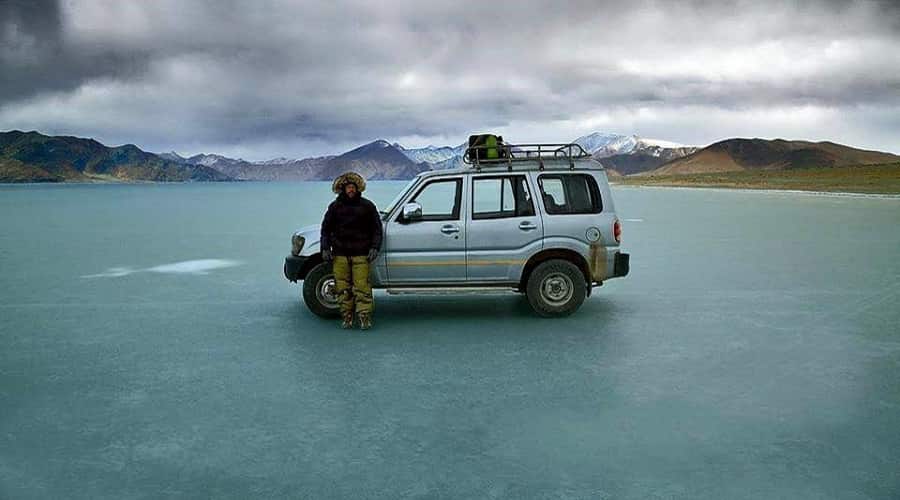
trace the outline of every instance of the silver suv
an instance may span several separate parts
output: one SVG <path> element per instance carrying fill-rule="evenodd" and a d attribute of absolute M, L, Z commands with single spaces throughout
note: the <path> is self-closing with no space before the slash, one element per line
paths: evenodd
<path fill-rule="evenodd" d="M 536 314 L 548 317 L 569 315 L 579 307 L 592 289 L 608 279 L 628 275 L 630 255 L 619 251 L 621 231 L 604 168 L 576 144 L 543 144 L 501 145 L 469 147 L 464 158 L 467 167 L 419 173 L 382 211 L 384 235 L 381 251 L 371 266 L 371 285 L 377 289 L 386 289 L 389 294 L 422 294 L 516 292 L 525 294 Z M 304 227 L 292 236 L 292 254 L 285 258 L 284 273 L 290 282 L 304 281 L 302 295 L 308 308 L 319 316 L 337 317 L 338 307 L 331 264 L 322 260 L 319 245 L 319 225 Z"/>

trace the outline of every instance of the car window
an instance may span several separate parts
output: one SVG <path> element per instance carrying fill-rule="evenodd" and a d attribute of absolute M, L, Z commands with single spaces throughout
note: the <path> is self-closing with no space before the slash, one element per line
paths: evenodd
<path fill-rule="evenodd" d="M 478 177 L 473 179 L 473 219 L 483 219 L 534 215 L 534 209 L 525 176 L 500 176 L 496 177 Z"/>
<path fill-rule="evenodd" d="M 422 215 L 421 220 L 457 220 L 459 216 L 459 205 L 461 194 L 461 179 L 452 179 L 438 180 L 427 183 L 411 200 L 420 204 L 422 208 Z"/>
<path fill-rule="evenodd" d="M 414 178 L 401 190 L 387 206 L 386 208 L 380 211 L 380 212 L 386 216 L 391 213 L 399 202 L 406 196 L 416 183 L 418 179 Z"/>
<path fill-rule="evenodd" d="M 561 206 L 566 206 L 566 200 L 561 178 L 544 178 L 540 184 L 541 189 L 546 201 L 549 199 L 553 203 L 550 205 Z"/>
<path fill-rule="evenodd" d="M 500 204 L 501 210 L 505 212 L 514 211 L 516 205 L 512 185 L 512 179 L 508 178 L 502 180 L 501 195 L 501 199 Z"/>
<path fill-rule="evenodd" d="M 593 177 L 589 175 L 579 174 L 554 174 L 539 176 L 538 181 L 545 210 L 549 214 L 563 214 L 598 213 L 602 211 L 602 202 L 599 189 Z"/>

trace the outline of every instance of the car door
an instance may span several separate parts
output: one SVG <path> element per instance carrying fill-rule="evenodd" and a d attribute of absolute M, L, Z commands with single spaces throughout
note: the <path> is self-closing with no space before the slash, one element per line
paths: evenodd
<path fill-rule="evenodd" d="M 387 272 L 389 285 L 418 284 L 449 284 L 463 282 L 466 277 L 465 255 L 466 241 L 465 225 L 462 220 L 467 200 L 463 194 L 466 188 L 464 176 L 431 178 L 422 182 L 403 203 L 418 202 L 422 208 L 422 217 L 411 221 L 403 220 L 402 209 L 388 221 L 385 237 Z"/>
<path fill-rule="evenodd" d="M 528 176 L 523 173 L 515 174 L 495 174 L 472 176 L 471 181 L 471 201 L 466 220 L 467 246 L 467 281 L 474 283 L 515 283 L 519 281 L 524 266 L 529 257 L 541 249 L 544 229 L 541 218 L 537 213 Z"/>
<path fill-rule="evenodd" d="M 611 274 L 607 261 L 606 246 L 618 246 L 614 233 L 615 213 L 604 210 L 602 193 L 595 178 L 587 172 L 578 172 L 556 173 L 545 172 L 537 175 L 537 186 L 544 213 L 545 231 L 545 245 L 573 250 L 588 258 L 589 264 L 596 279 L 600 280 Z"/>

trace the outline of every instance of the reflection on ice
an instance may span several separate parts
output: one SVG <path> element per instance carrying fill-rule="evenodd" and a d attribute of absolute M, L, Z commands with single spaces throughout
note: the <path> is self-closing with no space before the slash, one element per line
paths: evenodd
<path fill-rule="evenodd" d="M 131 268 L 123 267 L 114 267 L 106 270 L 105 272 L 96 274 L 82 276 L 82 278 L 112 277 L 119 277 L 128 275 L 137 271 Z"/>
<path fill-rule="evenodd" d="M 210 271 L 241 265 L 238 261 L 219 259 L 203 259 L 195 260 L 185 261 L 157 266 L 147 269 L 147 271 L 159 273 L 190 274 L 206 274 Z"/>
<path fill-rule="evenodd" d="M 136 269 L 125 267 L 116 267 L 110 268 L 101 273 L 81 276 L 84 278 L 120 277 L 139 272 L 150 272 L 168 274 L 189 274 L 198 275 L 207 274 L 211 271 L 221 269 L 237 266 L 242 262 L 232 260 L 220 259 L 199 259 L 165 264 L 144 269 Z"/>

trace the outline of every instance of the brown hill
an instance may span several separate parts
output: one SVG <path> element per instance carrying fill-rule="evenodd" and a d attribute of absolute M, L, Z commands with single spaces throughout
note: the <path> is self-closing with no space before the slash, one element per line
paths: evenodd
<path fill-rule="evenodd" d="M 359 173 L 368 179 L 386 180 L 401 179 L 410 179 L 421 172 L 430 170 L 430 166 L 426 162 L 417 163 L 411 160 L 395 146 L 384 140 L 377 140 L 327 160 L 323 168 L 318 174 L 318 180 L 331 180 L 340 174 L 351 170 Z"/>
<path fill-rule="evenodd" d="M 636 175 L 671 175 L 728 172 L 750 170 L 783 170 L 805 168 L 886 164 L 900 161 L 900 156 L 883 152 L 863 150 L 829 142 L 821 142 L 751 139 L 729 139 L 711 145 L 685 157 L 668 162 L 654 170 Z"/>

